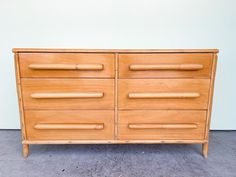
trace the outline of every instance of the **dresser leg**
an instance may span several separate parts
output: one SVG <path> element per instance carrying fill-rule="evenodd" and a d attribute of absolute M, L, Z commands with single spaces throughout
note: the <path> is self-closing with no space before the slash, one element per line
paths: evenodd
<path fill-rule="evenodd" d="M 202 153 L 205 159 L 206 157 L 207 159 L 208 153 L 208 143 L 204 143 L 203 145 L 202 143 Z"/>
<path fill-rule="evenodd" d="M 28 157 L 29 151 L 29 144 L 23 144 L 23 156 L 24 158 Z"/>

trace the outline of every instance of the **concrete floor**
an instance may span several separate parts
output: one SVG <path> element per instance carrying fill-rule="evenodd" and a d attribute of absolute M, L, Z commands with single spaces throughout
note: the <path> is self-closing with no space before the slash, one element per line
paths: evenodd
<path fill-rule="evenodd" d="M 201 155 L 201 145 L 165 145 L 161 144 L 147 145 L 31 145 L 30 152 L 30 156 L 26 159 L 23 158 L 21 152 L 21 140 L 20 131 L 14 130 L 0 130 L 0 177 L 55 177 L 59 176 L 74 177 L 236 177 L 236 131 L 217 131 L 211 132 L 210 140 L 209 153 L 208 159 L 204 159 Z"/>

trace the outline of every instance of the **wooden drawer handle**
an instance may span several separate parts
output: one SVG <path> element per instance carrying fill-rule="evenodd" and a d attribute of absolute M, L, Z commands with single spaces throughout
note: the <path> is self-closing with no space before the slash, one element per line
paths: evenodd
<path fill-rule="evenodd" d="M 130 65 L 129 69 L 132 71 L 140 71 L 157 70 L 183 70 L 183 71 L 185 70 L 190 71 L 199 70 L 203 69 L 203 65 L 199 64 L 154 64 L 150 65 Z"/>
<path fill-rule="evenodd" d="M 43 130 L 55 129 L 54 130 L 56 129 L 61 130 L 71 129 L 76 130 L 99 130 L 104 129 L 104 124 L 101 123 L 97 124 L 85 124 L 81 123 L 81 124 L 76 123 L 74 124 L 58 123 L 41 123 L 34 125 L 35 130 L 36 129 Z"/>
<path fill-rule="evenodd" d="M 31 64 L 28 66 L 30 69 L 39 70 L 103 70 L 104 68 L 103 64 Z"/>
<path fill-rule="evenodd" d="M 196 92 L 190 92 L 188 93 L 130 93 L 128 94 L 128 98 L 133 99 L 167 99 L 165 98 L 173 99 L 190 98 L 195 98 L 200 97 L 200 94 Z"/>
<path fill-rule="evenodd" d="M 192 124 L 194 123 L 188 124 L 163 124 L 148 123 L 144 124 L 130 124 L 129 123 L 128 128 L 133 129 L 195 129 L 197 128 L 197 124 Z"/>
<path fill-rule="evenodd" d="M 70 98 L 70 99 L 77 98 L 100 98 L 104 97 L 104 93 L 100 92 L 95 92 L 93 93 L 33 93 L 31 94 L 31 98 L 38 99 L 53 99 Z"/>

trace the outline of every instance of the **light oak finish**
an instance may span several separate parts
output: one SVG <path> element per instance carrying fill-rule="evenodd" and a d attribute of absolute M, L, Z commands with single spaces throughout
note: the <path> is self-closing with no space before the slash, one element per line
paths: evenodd
<path fill-rule="evenodd" d="M 20 67 L 21 77 L 56 77 L 89 78 L 114 78 L 114 54 L 107 54 L 85 53 L 87 54 L 79 53 L 19 53 L 19 57 L 21 58 L 20 63 Z"/>
<path fill-rule="evenodd" d="M 72 139 L 76 140 L 81 139 L 83 140 L 90 139 L 96 140 L 101 139 L 113 139 L 114 135 L 114 110 L 67 110 L 63 111 L 59 110 L 52 110 L 48 111 L 42 110 L 31 110 L 29 111 L 25 111 L 26 124 L 26 128 L 28 136 L 28 140 L 63 140 Z"/>
<path fill-rule="evenodd" d="M 114 80 L 110 79 L 33 79 L 23 78 L 22 81 L 23 100 L 25 109 L 114 109 Z"/>
<path fill-rule="evenodd" d="M 207 109 L 208 103 L 208 93 L 210 85 L 210 79 L 122 79 L 119 83 L 119 109 Z"/>
<path fill-rule="evenodd" d="M 195 77 L 202 78 L 209 78 L 211 73 L 212 61 L 212 54 L 206 53 L 191 53 L 185 54 L 181 53 L 177 54 L 171 54 L 165 53 L 163 54 L 120 54 L 119 63 L 120 70 L 119 75 L 120 78 L 197 78 Z"/>
<path fill-rule="evenodd" d="M 212 49 L 97 49 L 44 49 L 18 48 L 12 50 L 15 54 L 15 64 L 16 80 L 21 121 L 23 152 L 24 157 L 28 157 L 30 144 L 115 144 L 141 143 L 145 144 L 160 143 L 190 143 L 202 144 L 202 153 L 206 159 L 208 152 L 210 119 L 211 115 L 213 93 L 218 49 Z"/>

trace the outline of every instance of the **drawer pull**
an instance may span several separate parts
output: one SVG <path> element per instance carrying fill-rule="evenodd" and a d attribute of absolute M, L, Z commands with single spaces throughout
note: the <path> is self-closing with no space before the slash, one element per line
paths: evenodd
<path fill-rule="evenodd" d="M 95 92 L 93 93 L 35 93 L 31 94 L 31 98 L 40 99 L 56 99 L 67 98 L 71 99 L 76 98 L 100 98 L 104 97 L 104 93 L 100 92 Z"/>
<path fill-rule="evenodd" d="M 128 98 L 133 99 L 167 99 L 165 98 L 174 99 L 191 98 L 196 98 L 200 97 L 200 94 L 196 92 L 190 92 L 188 93 L 130 93 L 128 94 Z"/>
<path fill-rule="evenodd" d="M 103 70 L 104 68 L 105 67 L 101 64 L 31 64 L 28 66 L 30 69 L 39 70 Z"/>
<path fill-rule="evenodd" d="M 141 71 L 158 70 L 181 70 L 192 71 L 199 70 L 203 69 L 203 65 L 199 64 L 154 64 L 150 65 L 130 65 L 129 69 L 132 71 Z"/>
<path fill-rule="evenodd" d="M 145 124 L 130 124 L 129 123 L 128 128 L 133 129 L 195 129 L 197 128 L 197 124 L 152 124 L 147 123 Z"/>
<path fill-rule="evenodd" d="M 63 130 L 69 129 L 78 130 L 99 130 L 104 129 L 104 124 L 101 123 L 97 124 L 73 124 L 57 123 L 41 123 L 34 125 L 35 130 L 36 129 L 43 130 L 48 130 L 52 129 Z"/>

